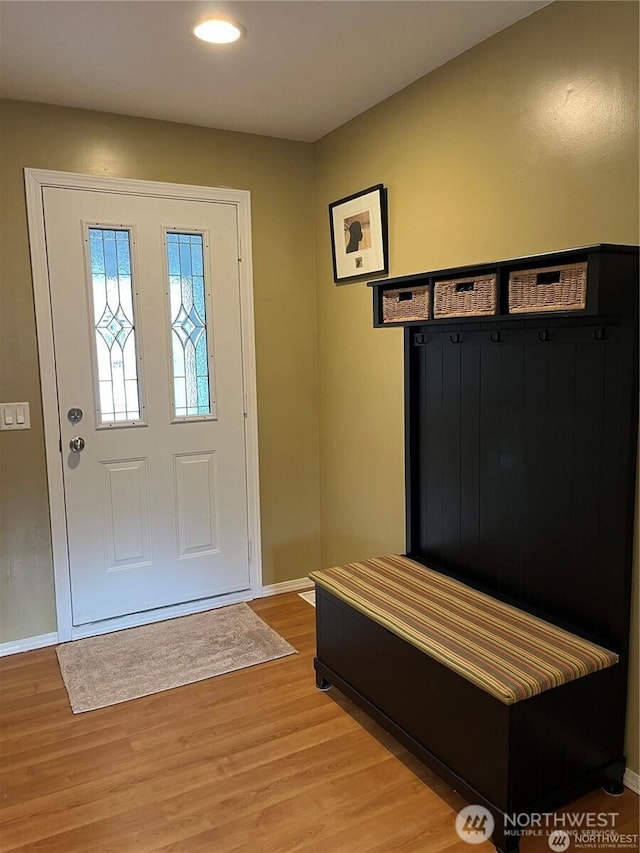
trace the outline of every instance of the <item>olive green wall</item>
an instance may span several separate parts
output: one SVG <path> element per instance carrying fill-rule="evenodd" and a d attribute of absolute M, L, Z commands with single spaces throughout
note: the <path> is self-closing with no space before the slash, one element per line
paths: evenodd
<path fill-rule="evenodd" d="M 391 276 L 604 242 L 638 243 L 638 3 L 562 2 L 552 4 L 467 52 L 316 143 L 316 226 L 322 541 L 323 566 L 404 548 L 402 331 L 372 329 L 372 292 L 363 284 L 333 285 L 329 251 L 327 203 L 382 181 L 388 187 Z M 637 643 L 627 741 L 630 767 L 638 773 Z M 638 601 L 634 605 L 637 638 Z"/>
<path fill-rule="evenodd" d="M 313 213 L 313 158 L 312 145 L 135 118 L 33 104 L 4 101 L 0 107 L 0 254 L 0 401 L 29 400 L 32 407 L 32 429 L 28 432 L 0 433 L 0 643 L 56 631 L 48 507 L 32 287 L 29 262 L 23 175 L 23 167 L 70 171 L 107 176 L 248 189 L 252 194 L 252 208 L 263 563 L 264 584 L 300 577 L 318 565 L 320 552 L 318 470 L 318 435 Z"/>

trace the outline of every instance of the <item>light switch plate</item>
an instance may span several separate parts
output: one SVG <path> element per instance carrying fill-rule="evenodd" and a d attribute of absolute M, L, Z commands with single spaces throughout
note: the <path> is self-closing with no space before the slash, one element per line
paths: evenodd
<path fill-rule="evenodd" d="M 23 430 L 30 429 L 30 410 L 28 402 L 15 402 L 13 403 L 0 403 L 0 430 Z"/>

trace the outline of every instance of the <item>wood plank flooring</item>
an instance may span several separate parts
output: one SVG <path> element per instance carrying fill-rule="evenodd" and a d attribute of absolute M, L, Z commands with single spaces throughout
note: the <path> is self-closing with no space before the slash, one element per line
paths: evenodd
<path fill-rule="evenodd" d="M 73 716 L 52 647 L 0 659 L 0 851 L 16 853 L 254 853 L 363 853 L 368 850 L 383 853 L 466 853 L 493 849 L 487 842 L 475 848 L 459 840 L 454 828 L 455 813 L 466 803 L 334 689 L 326 693 L 316 691 L 312 663 L 315 645 L 314 609 L 294 593 L 252 602 L 253 609 L 299 651 L 297 655 L 112 707 Z M 617 811 L 616 829 L 629 833 L 638 833 L 638 798 L 628 790 L 617 799 L 598 791 L 571 805 L 566 811 Z M 522 840 L 522 853 L 550 853 L 546 836 Z"/>

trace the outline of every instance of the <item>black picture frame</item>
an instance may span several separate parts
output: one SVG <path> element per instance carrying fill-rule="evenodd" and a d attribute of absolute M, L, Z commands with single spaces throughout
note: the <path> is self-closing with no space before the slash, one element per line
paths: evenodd
<path fill-rule="evenodd" d="M 378 184 L 329 204 L 329 217 L 334 283 L 340 284 L 380 274 L 388 274 L 388 246 L 387 191 L 383 184 Z"/>

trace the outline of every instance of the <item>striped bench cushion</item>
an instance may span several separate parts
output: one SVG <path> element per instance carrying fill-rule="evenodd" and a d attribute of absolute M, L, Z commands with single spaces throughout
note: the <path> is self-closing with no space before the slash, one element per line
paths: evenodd
<path fill-rule="evenodd" d="M 310 577 L 316 584 L 489 693 L 505 704 L 512 704 L 616 663 L 619 656 L 609 651 L 402 556 L 391 555 L 310 573 Z"/>

